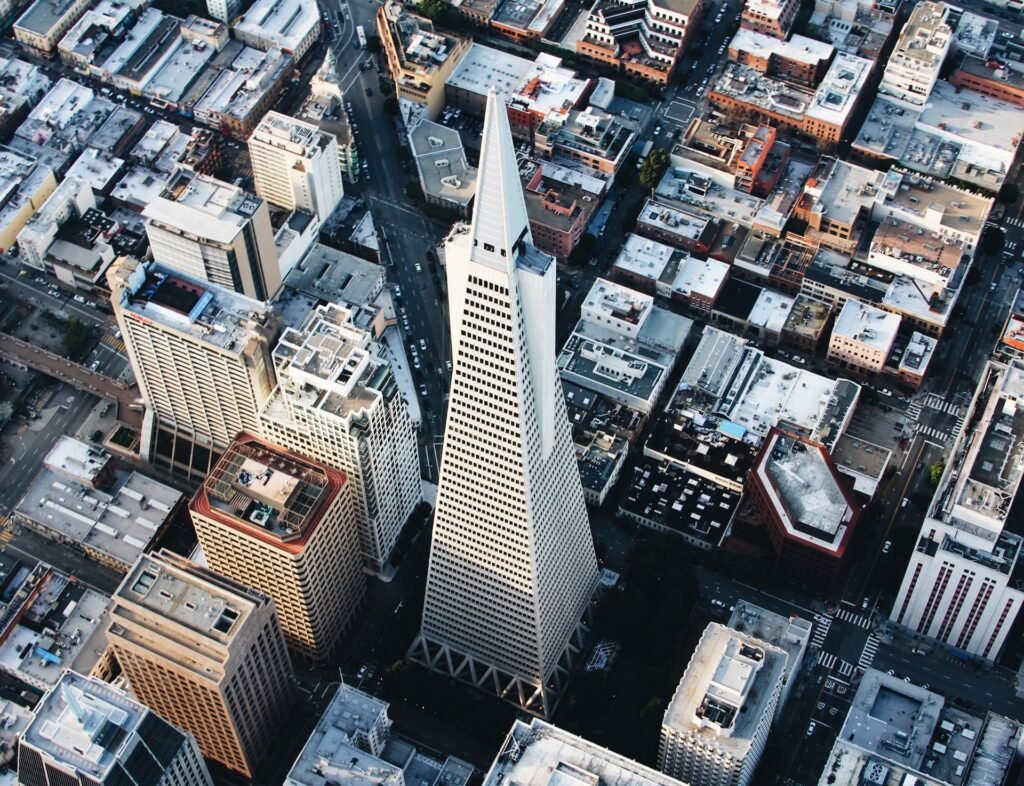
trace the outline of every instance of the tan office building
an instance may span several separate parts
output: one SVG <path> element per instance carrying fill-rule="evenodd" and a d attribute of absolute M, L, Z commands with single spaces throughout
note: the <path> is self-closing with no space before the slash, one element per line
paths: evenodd
<path fill-rule="evenodd" d="M 294 697 L 291 667 L 273 599 L 170 552 L 142 556 L 114 595 L 110 617 L 109 648 L 129 680 L 134 695 L 149 708 L 195 737 L 204 756 L 250 778 L 271 747 Z"/>
<path fill-rule="evenodd" d="M 193 498 L 189 506 L 196 532 L 209 566 L 274 598 L 287 642 L 296 654 L 317 662 L 325 660 L 351 622 L 367 588 L 362 568 L 358 522 L 351 484 L 344 473 L 245 433 L 236 438 Z"/>

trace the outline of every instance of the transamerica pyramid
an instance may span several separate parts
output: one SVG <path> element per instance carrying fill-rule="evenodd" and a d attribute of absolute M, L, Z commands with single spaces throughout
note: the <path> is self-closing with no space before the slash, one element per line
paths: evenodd
<path fill-rule="evenodd" d="M 467 681 L 542 717 L 551 715 L 564 689 L 570 661 L 580 646 L 580 629 L 597 582 L 597 564 L 556 363 L 555 344 L 555 260 L 534 248 L 505 105 L 492 87 L 488 97 L 472 222 L 467 231 L 451 233 L 446 247 L 453 367 L 421 631 L 410 652 L 410 657 L 436 671 Z"/>

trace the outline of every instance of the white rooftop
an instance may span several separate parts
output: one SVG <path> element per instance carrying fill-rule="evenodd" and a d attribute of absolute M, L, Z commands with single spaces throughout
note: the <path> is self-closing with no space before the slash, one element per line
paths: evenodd
<path fill-rule="evenodd" d="M 917 121 L 917 126 L 946 137 L 955 138 L 967 145 L 960 153 L 959 160 L 987 168 L 1007 170 L 1024 135 L 1024 114 L 1020 107 L 970 90 L 961 90 L 944 81 L 937 81 Z"/>
<path fill-rule="evenodd" d="M 166 192 L 146 207 L 143 214 L 146 218 L 178 228 L 186 229 L 200 236 L 209 238 L 215 242 L 230 243 L 250 220 L 263 201 L 258 197 L 245 192 L 240 188 L 207 175 L 196 175 L 180 172 L 172 181 Z"/>
<path fill-rule="evenodd" d="M 318 5 L 302 0 L 257 0 L 234 26 L 236 31 L 255 38 L 262 38 L 287 51 L 294 52 L 300 49 L 300 45 L 312 29 L 320 26 L 320 17 Z"/>
<path fill-rule="evenodd" d="M 763 289 L 749 315 L 747 320 L 750 325 L 767 331 L 771 333 L 780 333 L 785 325 L 796 299 L 783 293 L 767 289 Z"/>
<path fill-rule="evenodd" d="M 834 474 L 823 449 L 791 438 L 778 432 L 774 432 L 765 448 L 765 456 L 757 465 L 755 470 L 772 504 L 774 512 L 781 520 L 789 537 L 804 541 L 817 547 L 832 552 L 838 552 L 844 545 L 846 530 L 854 513 L 838 483 L 838 475 Z"/>
<path fill-rule="evenodd" d="M 492 86 L 507 100 L 522 84 L 524 77 L 536 66 L 533 62 L 474 42 L 445 82 L 451 87 L 482 95 Z"/>
<path fill-rule="evenodd" d="M 713 259 L 702 259 L 688 256 L 681 261 L 677 274 L 672 284 L 672 291 L 677 292 L 687 297 L 698 295 L 714 300 L 729 273 L 729 264 Z"/>
<path fill-rule="evenodd" d="M 482 786 L 572 786 L 606 784 L 610 786 L 684 786 L 681 782 L 593 743 L 564 731 L 540 719 L 532 718 L 528 723 L 517 719 L 485 778 Z"/>
<path fill-rule="evenodd" d="M 654 280 L 659 279 L 664 272 L 672 256 L 678 251 L 671 246 L 632 233 L 627 236 L 614 263 L 614 267 L 637 276 Z"/>
<path fill-rule="evenodd" d="M 642 209 L 638 220 L 672 234 L 694 241 L 699 239 L 707 226 L 709 220 L 657 202 L 649 198 Z"/>
<path fill-rule="evenodd" d="M 758 731 L 765 721 L 765 715 L 774 715 L 778 686 L 784 678 L 788 655 L 782 650 L 750 636 L 717 623 L 711 623 L 706 628 L 666 709 L 662 725 L 676 733 L 693 739 L 695 744 L 713 747 L 722 754 L 740 759 L 747 755 Z"/>
<path fill-rule="evenodd" d="M 874 350 L 888 352 L 896 337 L 901 320 L 901 316 L 852 300 L 847 300 L 836 319 L 832 335 L 843 337 L 862 344 Z"/>
<path fill-rule="evenodd" d="M 577 77 L 575 71 L 561 66 L 561 59 L 549 53 L 539 53 L 536 59 L 523 76 L 520 83 L 506 99 L 525 101 L 532 112 L 546 116 L 551 112 L 566 114 L 581 100 L 590 82 L 586 79 Z"/>
<path fill-rule="evenodd" d="M 741 27 L 737 31 L 730 43 L 729 48 L 751 53 L 766 59 L 772 55 L 805 64 L 815 64 L 833 57 L 834 49 L 831 45 L 797 34 L 787 41 Z"/>
<path fill-rule="evenodd" d="M 282 148 L 294 155 L 309 159 L 315 157 L 330 141 L 331 135 L 320 130 L 318 126 L 289 116 L 276 111 L 270 111 L 263 118 L 254 130 L 250 138 L 250 142 L 254 140 L 269 145 Z"/>
<path fill-rule="evenodd" d="M 806 117 L 841 126 L 848 120 L 856 101 L 874 66 L 871 60 L 844 52 L 839 52 L 816 91 L 814 100 L 806 111 Z"/>
<path fill-rule="evenodd" d="M 284 781 L 284 786 L 328 786 L 339 782 L 350 786 L 404 786 L 405 782 L 402 769 L 379 758 L 366 749 L 370 747 L 368 735 L 376 724 L 384 734 L 391 727 L 387 716 L 387 703 L 342 683 L 321 717 Z"/>

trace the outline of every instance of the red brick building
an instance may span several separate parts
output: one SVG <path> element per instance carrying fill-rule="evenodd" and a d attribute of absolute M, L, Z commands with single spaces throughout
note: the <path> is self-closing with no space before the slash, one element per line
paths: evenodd
<path fill-rule="evenodd" d="M 746 485 L 749 501 L 763 524 L 776 557 L 776 566 L 781 575 L 799 577 L 800 582 L 825 591 L 834 584 L 859 517 L 860 507 L 844 484 L 825 446 L 774 427 L 766 437 Z"/>

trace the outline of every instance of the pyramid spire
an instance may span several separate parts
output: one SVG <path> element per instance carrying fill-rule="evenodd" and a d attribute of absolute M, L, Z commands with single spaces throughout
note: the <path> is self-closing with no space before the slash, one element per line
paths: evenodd
<path fill-rule="evenodd" d="M 500 270 L 506 270 L 517 256 L 516 247 L 524 237 L 532 242 L 529 232 L 529 223 L 506 107 L 493 85 L 489 90 L 482 139 L 476 193 L 472 221 L 472 259 Z"/>

